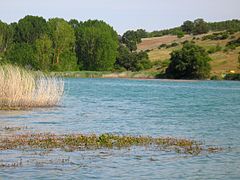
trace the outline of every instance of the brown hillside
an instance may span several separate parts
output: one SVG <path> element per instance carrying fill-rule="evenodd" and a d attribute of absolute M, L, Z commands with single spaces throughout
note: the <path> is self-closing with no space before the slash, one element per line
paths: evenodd
<path fill-rule="evenodd" d="M 202 35 L 194 36 L 187 35 L 180 39 L 175 36 L 169 35 L 160 37 L 148 38 L 143 38 L 141 43 L 139 44 L 138 45 L 138 51 L 143 50 L 149 50 L 148 54 L 151 61 L 157 62 L 161 62 L 165 61 L 170 58 L 170 54 L 173 50 L 178 49 L 180 49 L 182 46 L 181 42 L 183 42 L 186 40 L 190 41 L 193 40 L 198 45 L 204 47 L 207 51 L 211 48 L 215 47 L 218 45 L 222 47 L 223 50 L 228 42 L 232 40 L 233 39 L 229 38 L 224 40 L 208 40 L 202 41 L 201 38 L 207 34 L 205 34 Z M 239 47 L 234 50 L 228 52 L 220 51 L 209 55 L 213 59 L 210 63 L 212 68 L 212 74 L 220 75 L 225 74 L 232 70 L 233 70 L 238 73 L 240 71 L 239 67 L 238 58 L 240 51 L 240 47 Z M 164 48 L 158 49 L 159 45 L 164 44 L 171 44 L 174 42 L 179 43 L 179 45 L 175 47 L 169 48 Z M 235 39 L 240 37 L 240 32 L 234 34 Z M 214 32 L 210 32 L 209 34 L 213 33 Z"/>

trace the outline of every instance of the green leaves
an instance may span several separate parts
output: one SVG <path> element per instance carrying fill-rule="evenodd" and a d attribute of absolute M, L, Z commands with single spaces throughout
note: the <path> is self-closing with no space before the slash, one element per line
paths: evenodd
<path fill-rule="evenodd" d="M 13 31 L 10 26 L 8 26 L 5 22 L 4 24 L 1 20 L 0 22 L 0 53 L 5 52 L 12 41 Z"/>
<path fill-rule="evenodd" d="M 120 45 L 118 49 L 118 54 L 117 59 L 115 64 L 115 68 L 121 70 L 121 68 L 124 68 L 125 70 L 132 71 L 138 71 L 151 68 L 152 66 L 147 53 L 142 51 L 138 52 L 131 52 L 128 48 L 123 45 Z"/>
<path fill-rule="evenodd" d="M 170 61 L 171 61 L 166 71 L 166 73 L 169 78 L 182 79 L 204 79 L 209 77 L 210 73 L 210 68 L 209 61 L 211 60 L 204 48 L 198 46 L 191 43 L 186 43 L 181 50 L 176 50 L 171 53 L 171 57 Z"/>
<path fill-rule="evenodd" d="M 23 43 L 27 43 L 32 44 L 36 41 L 35 40 L 39 38 L 43 35 L 47 33 L 48 29 L 46 20 L 42 17 L 34 16 L 25 16 L 24 18 L 19 20 L 18 24 L 16 26 L 14 37 L 14 42 Z"/>
<path fill-rule="evenodd" d="M 63 19 L 57 18 L 53 18 L 48 21 L 49 28 L 50 32 L 50 36 L 53 42 L 54 53 L 53 64 L 59 64 L 61 60 L 60 57 L 60 56 L 64 51 L 68 51 L 69 50 L 74 49 L 75 40 L 75 36 L 73 28 Z"/>
<path fill-rule="evenodd" d="M 84 70 L 92 70 L 99 71 L 108 70 L 112 70 L 114 64 L 117 56 L 118 38 L 117 33 L 109 25 L 102 21 L 93 20 L 89 20 L 79 25 L 76 30 L 76 50 L 78 58 L 78 63 L 82 65 Z"/>
<path fill-rule="evenodd" d="M 43 35 L 43 36 L 36 40 L 35 43 L 35 47 L 36 53 L 35 51 L 36 58 L 38 62 L 39 66 L 40 69 L 43 70 L 47 71 L 50 70 L 52 59 L 53 53 L 52 46 L 53 42 L 52 41 L 47 35 Z"/>

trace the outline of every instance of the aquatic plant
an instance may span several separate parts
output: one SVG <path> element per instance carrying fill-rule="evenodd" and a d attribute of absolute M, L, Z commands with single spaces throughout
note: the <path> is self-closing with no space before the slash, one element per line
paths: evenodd
<path fill-rule="evenodd" d="M 95 149 L 105 148 L 109 149 L 118 148 L 129 148 L 135 146 L 141 146 L 146 147 L 153 148 L 157 150 L 170 151 L 174 151 L 178 153 L 181 153 L 193 155 L 197 155 L 203 153 L 212 153 L 217 152 L 222 149 L 218 147 L 207 147 L 196 141 L 191 140 L 187 139 L 180 139 L 169 137 L 158 137 L 156 138 L 148 136 L 125 136 L 109 134 L 103 134 L 99 135 L 93 134 L 89 135 L 77 134 L 64 135 L 46 134 L 39 134 L 25 134 L 9 136 L 4 138 L 0 139 L 0 150 L 12 149 L 29 147 L 34 148 L 50 149 L 55 148 L 60 148 L 66 151 L 82 150 Z"/>
<path fill-rule="evenodd" d="M 29 71 L 19 67 L 11 65 L 1 65 L 0 68 L 0 109 L 21 109 L 35 107 L 48 107 L 56 105 L 59 102 L 64 90 L 64 83 L 61 78 L 51 77 L 45 76 L 42 72 L 37 72 Z"/>

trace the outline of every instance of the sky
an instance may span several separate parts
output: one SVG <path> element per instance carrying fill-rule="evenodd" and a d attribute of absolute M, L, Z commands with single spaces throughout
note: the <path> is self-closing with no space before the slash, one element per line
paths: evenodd
<path fill-rule="evenodd" d="M 35 15 L 44 17 L 46 19 L 56 17 L 60 17 L 67 20 L 76 19 L 80 21 L 84 21 L 90 19 L 94 19 L 103 20 L 113 26 L 116 31 L 121 34 L 128 30 L 145 29 L 148 31 L 158 30 L 175 27 L 180 25 L 187 20 L 193 20 L 197 18 L 203 18 L 207 21 L 219 21 L 233 19 L 240 19 L 240 0 L 0 0 L 0 20 L 8 23 L 15 22 L 27 15 Z"/>

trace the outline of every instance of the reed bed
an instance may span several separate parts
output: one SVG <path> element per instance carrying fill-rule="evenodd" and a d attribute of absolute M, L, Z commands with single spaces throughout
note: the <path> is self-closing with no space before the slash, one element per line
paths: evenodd
<path fill-rule="evenodd" d="M 54 106 L 58 104 L 63 94 L 64 90 L 64 82 L 61 78 L 51 77 L 46 76 L 42 73 L 38 72 L 29 71 L 19 67 L 11 65 L 1 65 L 0 68 L 0 109 L 8 110 L 15 109 L 23 109 L 37 107 L 49 107 Z"/>

